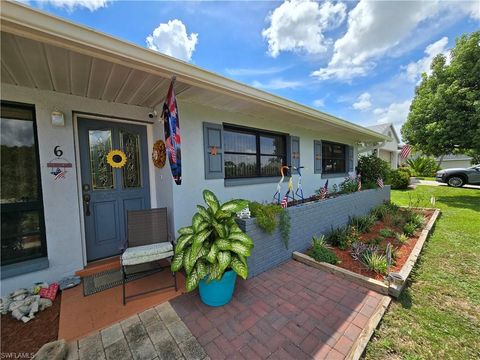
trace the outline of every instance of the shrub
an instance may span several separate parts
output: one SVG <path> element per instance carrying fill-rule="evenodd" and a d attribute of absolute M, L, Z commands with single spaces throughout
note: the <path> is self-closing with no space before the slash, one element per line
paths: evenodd
<path fill-rule="evenodd" d="M 390 168 L 389 163 L 385 161 L 372 154 L 368 156 L 360 156 L 358 160 L 358 164 L 357 168 L 362 177 L 362 183 L 376 183 L 377 179 L 380 178 L 385 180 L 387 176 L 388 172 Z"/>
<path fill-rule="evenodd" d="M 401 164 L 398 168 L 398 170 L 406 173 L 411 177 L 413 176 L 413 171 L 409 166 L 405 164 Z"/>
<path fill-rule="evenodd" d="M 412 224 L 416 227 L 416 229 L 420 228 L 423 224 L 425 219 L 422 215 L 415 213 L 414 212 L 410 218 L 406 221 Z"/>
<path fill-rule="evenodd" d="M 349 247 L 353 243 L 355 239 L 355 233 L 352 233 L 352 228 L 349 226 L 342 228 L 331 229 L 330 233 L 327 233 L 326 240 L 330 245 L 335 246 L 341 249 L 345 249 Z"/>
<path fill-rule="evenodd" d="M 385 228 L 379 231 L 379 235 L 384 238 L 391 237 L 395 236 L 394 235 L 393 231 L 389 229 Z"/>
<path fill-rule="evenodd" d="M 407 189 L 409 185 L 410 176 L 409 173 L 402 170 L 396 169 L 398 170 L 391 170 L 388 175 L 386 182 L 386 183 L 391 185 L 393 190 L 394 189 Z"/>
<path fill-rule="evenodd" d="M 417 228 L 415 224 L 411 223 L 406 223 L 403 229 L 403 233 L 407 236 L 409 237 L 413 235 L 415 232 L 416 228 Z"/>
<path fill-rule="evenodd" d="M 376 221 L 376 217 L 375 216 L 370 214 L 371 215 L 367 215 L 358 217 L 354 217 L 350 218 L 349 225 L 350 225 L 356 228 L 360 233 L 364 233 L 368 232 L 370 228 L 374 225 Z"/>
<path fill-rule="evenodd" d="M 257 202 L 250 202 L 249 207 L 251 214 L 256 220 L 256 224 L 266 233 L 271 234 L 277 227 L 279 225 L 282 238 L 284 242 L 286 248 L 288 249 L 289 238 L 290 232 L 290 218 L 287 211 L 277 204 L 261 204 Z"/>
<path fill-rule="evenodd" d="M 254 245 L 252 239 L 239 228 L 235 220 L 236 213 L 242 210 L 248 205 L 248 201 L 239 199 L 226 202 L 222 205 L 211 191 L 203 190 L 203 197 L 207 207 L 197 204 L 198 212 L 192 217 L 192 225 L 178 229 L 179 237 L 174 250 L 175 254 L 171 264 L 171 271 L 176 272 L 184 267 L 186 273 L 185 288 L 189 292 L 195 289 L 201 280 L 208 276 L 207 282 L 214 280 L 220 280 L 228 267 L 245 280 L 248 276 L 248 270 L 246 258 L 251 255 L 251 250 Z"/>
<path fill-rule="evenodd" d="M 249 207 L 251 214 L 256 220 L 256 224 L 265 232 L 271 234 L 276 228 L 278 224 L 278 218 L 277 216 L 282 210 L 281 206 L 276 204 L 261 204 L 257 202 L 250 202 Z"/>
<path fill-rule="evenodd" d="M 350 177 L 346 177 L 342 183 L 340 185 L 340 193 L 346 194 L 351 193 L 358 191 L 358 182 L 357 178 Z"/>
<path fill-rule="evenodd" d="M 386 275 L 387 271 L 387 263 L 385 255 L 382 255 L 375 252 L 365 252 L 362 258 L 362 261 L 367 268 L 380 274 Z"/>
<path fill-rule="evenodd" d="M 337 257 L 333 251 L 329 249 L 324 237 L 323 235 L 319 238 L 314 236 L 312 239 L 312 248 L 308 251 L 308 255 L 315 259 L 317 261 L 329 263 L 334 265 L 339 262 Z"/>
<path fill-rule="evenodd" d="M 437 165 L 436 161 L 432 158 L 428 157 L 418 157 L 416 158 L 411 158 L 406 160 L 406 162 L 411 168 L 413 170 L 414 176 L 425 176 L 429 177 L 434 176 L 437 170 Z"/>
<path fill-rule="evenodd" d="M 393 214 L 391 221 L 394 226 L 402 228 L 405 224 L 407 222 L 404 217 L 402 213 L 398 213 L 394 215 Z"/>
<path fill-rule="evenodd" d="M 394 216 L 397 214 L 399 210 L 399 206 L 393 203 L 389 202 L 382 204 L 375 207 L 371 210 L 370 214 L 374 216 L 379 220 L 383 220 L 387 215 L 391 215 Z"/>
<path fill-rule="evenodd" d="M 399 233 L 395 233 L 395 236 L 396 240 L 402 244 L 408 243 L 409 239 L 405 234 Z"/>

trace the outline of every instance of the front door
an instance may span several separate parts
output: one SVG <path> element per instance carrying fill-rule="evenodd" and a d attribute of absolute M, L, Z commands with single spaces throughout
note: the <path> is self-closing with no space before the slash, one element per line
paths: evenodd
<path fill-rule="evenodd" d="M 148 155 L 146 131 L 146 126 L 87 119 L 79 117 L 78 122 L 83 204 L 84 210 L 87 260 L 91 261 L 119 254 L 126 240 L 126 211 L 146 209 L 150 207 L 149 179 L 148 174 Z M 126 156 L 127 161 L 122 168 L 113 168 L 107 161 L 107 157 L 112 150 L 121 150 Z M 118 154 L 113 160 L 121 160 Z"/>

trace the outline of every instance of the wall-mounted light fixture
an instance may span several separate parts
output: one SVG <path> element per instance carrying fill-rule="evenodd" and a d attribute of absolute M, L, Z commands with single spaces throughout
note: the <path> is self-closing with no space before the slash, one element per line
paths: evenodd
<path fill-rule="evenodd" d="M 61 127 L 65 126 L 65 121 L 64 114 L 60 111 L 56 109 L 51 113 L 51 122 L 53 126 Z"/>

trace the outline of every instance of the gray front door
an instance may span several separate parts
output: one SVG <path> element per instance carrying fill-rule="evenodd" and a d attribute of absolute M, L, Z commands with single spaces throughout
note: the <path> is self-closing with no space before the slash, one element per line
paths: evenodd
<path fill-rule="evenodd" d="M 87 257 L 88 261 L 99 259 L 119 254 L 126 240 L 126 211 L 146 209 L 150 207 L 149 179 L 148 174 L 148 155 L 146 131 L 146 126 L 79 118 L 78 123 L 82 186 L 82 195 L 84 211 Z M 120 150 L 126 154 L 127 162 L 122 168 L 114 168 L 108 164 L 107 157 L 111 150 Z M 114 160 L 119 160 L 118 155 Z"/>

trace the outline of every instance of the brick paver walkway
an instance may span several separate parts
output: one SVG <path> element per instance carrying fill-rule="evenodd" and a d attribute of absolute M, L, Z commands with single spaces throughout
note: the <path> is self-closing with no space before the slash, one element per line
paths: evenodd
<path fill-rule="evenodd" d="M 353 354 L 359 339 L 367 340 L 370 335 L 362 333 L 373 316 L 379 321 L 378 309 L 385 307 L 389 298 L 318 269 L 291 260 L 248 281 L 237 280 L 234 298 L 225 306 L 217 308 L 208 307 L 201 302 L 197 292 L 183 295 L 69 344 L 69 359 L 91 360 L 102 359 L 122 360 L 127 359 L 159 360 L 164 359 L 208 360 L 233 359 L 296 359 L 333 359 L 358 358 L 358 350 Z"/>
<path fill-rule="evenodd" d="M 230 303 L 223 307 L 217 308 L 208 307 L 201 302 L 197 293 L 187 294 L 171 300 L 172 306 L 212 359 L 311 359 L 343 359 L 351 354 L 353 345 L 382 301 L 388 298 L 348 281 L 292 260 L 247 281 L 238 280 L 234 297 Z"/>
<path fill-rule="evenodd" d="M 142 360 L 174 360 L 178 359 L 207 360 L 208 357 L 204 350 L 170 305 L 170 303 L 166 302 L 129 318 L 121 322 L 76 341 L 69 343 L 69 347 L 67 360 L 105 360 L 125 360 L 129 359 Z"/>

